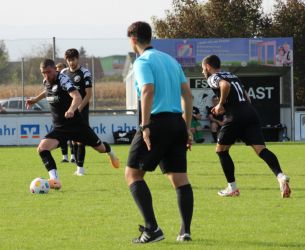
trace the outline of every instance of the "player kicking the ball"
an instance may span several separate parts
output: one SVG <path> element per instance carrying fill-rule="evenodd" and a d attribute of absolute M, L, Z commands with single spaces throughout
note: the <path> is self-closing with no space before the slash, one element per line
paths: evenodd
<path fill-rule="evenodd" d="M 203 73 L 207 79 L 208 84 L 219 98 L 219 103 L 212 109 L 212 113 L 216 115 L 224 114 L 226 116 L 225 123 L 221 128 L 217 138 L 216 152 L 218 156 L 228 183 L 227 188 L 218 192 L 219 196 L 239 196 L 239 190 L 236 185 L 234 171 L 234 164 L 230 156 L 229 151 L 231 145 L 235 143 L 236 139 L 240 139 L 248 145 L 251 145 L 257 155 L 265 161 L 275 175 L 279 183 L 282 197 L 286 198 L 290 197 L 289 177 L 283 174 L 277 158 L 273 153 L 266 148 L 264 139 L 262 133 L 258 114 L 251 104 L 250 99 L 244 88 L 239 78 L 230 72 L 220 72 L 221 63 L 220 59 L 215 55 L 211 55 L 203 58 L 202 65 Z"/>
<path fill-rule="evenodd" d="M 59 180 L 56 164 L 52 156 L 50 151 L 56 148 L 68 140 L 76 141 L 91 146 L 100 153 L 107 153 L 110 158 L 112 166 L 115 168 L 119 168 L 119 160 L 111 149 L 110 145 L 106 142 L 102 142 L 79 113 L 78 108 L 82 100 L 82 99 L 78 91 L 73 84 L 69 77 L 56 71 L 54 60 L 46 59 L 40 64 L 40 69 L 44 79 L 44 84 L 45 90 L 37 96 L 26 101 L 27 108 L 44 98 L 46 98 L 50 105 L 53 122 L 53 130 L 43 138 L 38 146 L 37 150 L 45 166 L 49 173 L 50 178 L 49 182 L 51 188 L 57 189 L 61 189 L 61 183 Z"/>

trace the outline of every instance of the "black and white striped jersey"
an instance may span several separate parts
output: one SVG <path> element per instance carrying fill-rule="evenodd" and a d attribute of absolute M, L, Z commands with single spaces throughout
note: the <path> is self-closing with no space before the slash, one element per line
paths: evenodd
<path fill-rule="evenodd" d="M 231 107 L 229 106 L 234 106 L 247 102 L 247 99 L 245 95 L 245 90 L 244 86 L 240 80 L 237 76 L 229 72 L 219 72 L 212 75 L 208 78 L 208 84 L 213 90 L 218 97 L 220 97 L 220 91 L 219 82 L 223 80 L 229 83 L 231 87 L 230 86 L 230 91 L 227 98 L 226 102 L 224 106 Z"/>
<path fill-rule="evenodd" d="M 70 77 L 71 81 L 72 80 L 74 84 L 74 86 L 78 89 L 83 99 L 86 94 L 85 88 L 91 88 L 92 86 L 92 77 L 90 71 L 86 68 L 82 66 L 79 69 L 73 72 L 70 71 L 69 68 L 66 68 L 61 71 L 61 73 L 65 74 Z"/>
<path fill-rule="evenodd" d="M 63 74 L 58 73 L 57 77 L 54 83 L 51 83 L 45 80 L 43 82 L 45 89 L 46 98 L 50 105 L 53 122 L 54 127 L 59 127 L 67 125 L 79 124 L 83 120 L 77 109 L 73 118 L 68 118 L 70 119 L 65 118 L 65 113 L 70 107 L 72 100 L 72 98 L 69 93 L 76 90 L 75 86 L 69 77 Z"/>

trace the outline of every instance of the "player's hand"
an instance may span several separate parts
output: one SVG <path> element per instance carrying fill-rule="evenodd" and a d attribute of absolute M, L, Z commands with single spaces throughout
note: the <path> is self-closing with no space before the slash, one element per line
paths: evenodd
<path fill-rule="evenodd" d="M 67 110 L 69 111 L 65 112 L 65 118 L 70 119 L 68 118 L 73 118 L 74 116 L 74 112 L 70 110 Z"/>
<path fill-rule="evenodd" d="M 143 139 L 147 146 L 148 151 L 152 150 L 151 149 L 150 134 L 150 130 L 149 128 L 145 128 L 142 133 Z"/>
<path fill-rule="evenodd" d="M 193 134 L 191 130 L 192 129 L 188 129 L 188 136 L 187 145 L 186 145 L 188 150 L 191 151 L 191 149 L 193 141 Z"/>
<path fill-rule="evenodd" d="M 26 109 L 30 109 L 32 105 L 36 103 L 36 102 L 34 98 L 30 98 L 28 99 L 27 99 L 25 103 Z"/>
<path fill-rule="evenodd" d="M 221 104 L 217 104 L 216 106 L 212 108 L 211 113 L 212 111 L 212 114 L 216 115 L 220 115 L 225 113 L 225 109 L 224 108 Z"/>

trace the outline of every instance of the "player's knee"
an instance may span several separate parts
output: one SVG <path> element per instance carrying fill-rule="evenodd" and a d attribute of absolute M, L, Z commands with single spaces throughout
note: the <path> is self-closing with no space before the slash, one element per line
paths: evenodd
<path fill-rule="evenodd" d="M 126 167 L 125 170 L 125 179 L 128 185 L 129 186 L 136 181 L 143 180 L 143 178 L 144 174 L 139 170 L 133 169 L 129 167 Z"/>

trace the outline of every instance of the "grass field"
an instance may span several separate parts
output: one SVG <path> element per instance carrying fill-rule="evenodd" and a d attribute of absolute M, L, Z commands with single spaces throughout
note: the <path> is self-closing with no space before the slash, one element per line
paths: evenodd
<path fill-rule="evenodd" d="M 63 186 L 61 191 L 51 191 L 46 195 L 33 195 L 28 191 L 31 180 L 38 176 L 47 177 L 47 173 L 42 165 L 34 147 L 0 147 L 1 188 L 0 193 L 0 249 L 16 249 L 20 250 L 47 249 L 189 249 L 305 249 L 305 177 L 304 144 L 270 144 L 269 148 L 277 154 L 284 171 L 291 177 L 292 199 L 281 199 L 277 181 L 261 159 L 257 158 L 250 148 L 236 144 L 231 151 L 236 167 L 236 174 L 241 196 L 236 198 L 218 198 L 217 191 L 225 186 L 225 180 L 217 158 L 214 152 L 214 145 L 195 145 L 189 155 L 189 175 L 194 190 L 195 206 L 192 227 L 193 242 L 179 244 L 175 241 L 180 222 L 175 193 L 166 178 L 159 170 L 146 176 L 146 180 L 151 188 L 158 223 L 165 233 L 166 240 L 152 244 L 136 246 L 131 244 L 131 239 L 139 234 L 137 230 L 139 224 L 143 224 L 142 219 L 134 203 L 124 180 L 124 167 L 117 170 L 110 168 L 106 155 L 99 155 L 88 147 L 86 161 L 87 173 L 86 177 L 76 177 L 72 175 L 75 169 L 75 165 L 59 163 L 61 159 L 60 150 L 56 150 L 53 154 L 58 163 L 58 167 Z M 123 167 L 127 158 L 128 146 L 113 146 L 120 157 Z"/>

